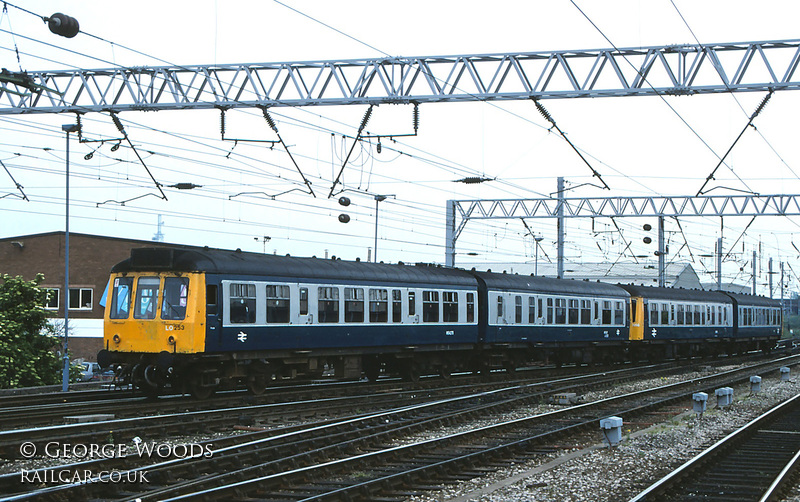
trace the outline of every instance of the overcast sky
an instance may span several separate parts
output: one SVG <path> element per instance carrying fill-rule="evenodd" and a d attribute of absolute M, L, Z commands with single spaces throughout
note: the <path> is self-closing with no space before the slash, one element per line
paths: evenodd
<path fill-rule="evenodd" d="M 71 144 L 71 231 L 151 240 L 161 214 L 165 241 L 306 256 L 338 255 L 345 259 L 366 258 L 375 238 L 375 194 L 390 195 L 379 207 L 378 259 L 388 261 L 444 263 L 444 216 L 446 199 L 544 197 L 555 191 L 558 175 L 572 188 L 592 181 L 591 171 L 528 101 L 496 103 L 446 103 L 421 105 L 418 135 L 385 142 L 379 154 L 373 139 L 357 148 L 345 171 L 344 186 L 353 204 L 345 209 L 326 196 L 350 146 L 366 106 L 281 108 L 272 112 L 281 134 L 319 197 L 296 191 L 272 199 L 244 192 L 279 193 L 304 186 L 285 151 L 256 143 L 221 142 L 218 111 L 179 111 L 119 114 L 130 137 L 157 181 L 165 185 L 189 181 L 204 187 L 190 191 L 166 190 L 168 201 L 163 201 L 130 147 L 111 152 L 112 143 Z M 542 51 L 640 46 L 798 39 L 798 6 L 794 1 L 689 1 L 685 0 L 506 2 L 221 1 L 117 2 L 84 0 L 80 2 L 18 0 L 10 2 L 45 17 L 59 11 L 79 19 L 82 33 L 71 40 L 51 34 L 41 19 L 10 6 L 0 17 L 0 66 L 12 71 L 265 62 Z M 570 191 L 570 197 L 696 194 L 764 96 L 760 94 L 546 100 L 543 104 L 612 190 L 583 187 Z M 0 158 L 31 201 L 23 201 L 6 171 L 0 170 L 0 237 L 63 230 L 65 141 L 60 125 L 76 121 L 74 115 L 0 115 Z M 787 274 L 800 273 L 797 218 L 761 218 L 745 230 L 750 218 L 667 221 L 671 260 L 691 262 L 704 281 L 713 280 L 715 240 L 725 238 L 725 279 L 749 283 L 752 252 L 759 251 L 759 283 L 766 283 L 766 260 L 787 262 Z M 719 186 L 762 193 L 800 193 L 797 113 L 800 93 L 777 92 L 731 153 L 716 177 Z M 654 245 L 643 244 L 643 219 L 618 221 L 622 236 L 610 221 L 568 221 L 566 255 L 568 269 L 593 261 L 654 261 Z M 458 243 L 457 261 L 533 261 L 533 240 L 519 220 L 468 224 Z M 226 114 L 227 138 L 276 139 L 259 113 L 239 108 Z M 367 128 L 371 134 L 411 133 L 411 106 L 385 105 L 376 108 Z M 550 220 L 529 220 L 528 226 L 543 239 L 539 261 L 555 260 L 555 226 Z M 114 139 L 116 132 L 107 114 L 84 115 L 83 135 L 98 139 Z M 453 182 L 467 175 L 497 179 L 477 186 Z M 352 217 L 346 225 L 337 220 L 342 212 Z"/>

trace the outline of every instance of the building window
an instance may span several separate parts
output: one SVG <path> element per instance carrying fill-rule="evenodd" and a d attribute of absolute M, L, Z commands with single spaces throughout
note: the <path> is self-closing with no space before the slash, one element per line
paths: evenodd
<path fill-rule="evenodd" d="M 69 310 L 91 310 L 93 302 L 92 300 L 93 294 L 93 290 L 90 288 L 69 288 Z"/>
<path fill-rule="evenodd" d="M 164 320 L 181 320 L 185 319 L 187 304 L 189 281 L 189 277 L 167 277 L 165 280 L 164 292 L 162 304 L 161 318 Z"/>
<path fill-rule="evenodd" d="M 318 323 L 339 323 L 339 289 L 336 287 L 318 287 Z"/>
<path fill-rule="evenodd" d="M 290 319 L 290 290 L 289 286 L 281 285 L 266 285 L 266 319 L 267 323 L 289 323 Z"/>
<path fill-rule="evenodd" d="M 363 288 L 345 288 L 345 322 L 364 322 L 364 292 Z"/>
<path fill-rule="evenodd" d="M 51 310 L 57 310 L 60 305 L 60 290 L 57 288 L 43 288 L 46 294 L 46 299 L 45 308 Z"/>
<path fill-rule="evenodd" d="M 443 300 L 443 322 L 458 322 L 458 292 L 442 292 Z"/>
<path fill-rule="evenodd" d="M 230 308 L 229 317 L 231 323 L 244 324 L 251 324 L 256 322 L 256 288 L 254 284 L 230 283 Z"/>
<path fill-rule="evenodd" d="M 384 289 L 369 289 L 369 322 L 377 322 L 384 323 L 388 322 L 388 291 Z"/>

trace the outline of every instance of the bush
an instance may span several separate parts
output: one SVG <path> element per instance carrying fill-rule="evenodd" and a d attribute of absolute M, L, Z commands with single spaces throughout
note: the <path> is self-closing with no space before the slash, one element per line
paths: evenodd
<path fill-rule="evenodd" d="M 59 341 L 47 321 L 48 314 L 44 307 L 46 300 L 46 293 L 37 286 L 45 278 L 39 273 L 33 281 L 26 281 L 20 276 L 14 277 L 2 274 L 0 286 L 0 388 L 23 387 L 58 384 L 61 380 L 60 361 L 55 351 Z"/>

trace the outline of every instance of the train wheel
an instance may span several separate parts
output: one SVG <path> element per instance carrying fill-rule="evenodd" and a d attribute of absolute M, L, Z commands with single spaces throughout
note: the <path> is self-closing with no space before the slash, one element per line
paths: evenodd
<path fill-rule="evenodd" d="M 188 387 L 192 396 L 198 399 L 207 399 L 215 393 L 219 385 L 219 380 L 215 378 L 216 376 L 216 372 L 207 370 L 206 371 L 197 370 L 189 372 L 188 376 Z"/>
<path fill-rule="evenodd" d="M 191 395 L 197 399 L 204 400 L 210 398 L 214 394 L 216 390 L 216 386 L 212 386 L 206 385 L 199 381 L 194 381 L 190 383 L 190 391 Z"/>
<path fill-rule="evenodd" d="M 247 383 L 247 388 L 250 393 L 254 395 L 262 395 L 266 390 L 268 383 L 268 376 L 263 373 L 260 373 L 249 376 Z"/>
<path fill-rule="evenodd" d="M 412 382 L 418 382 L 420 378 L 420 370 L 418 365 L 412 362 L 408 362 L 402 369 L 402 379 Z"/>

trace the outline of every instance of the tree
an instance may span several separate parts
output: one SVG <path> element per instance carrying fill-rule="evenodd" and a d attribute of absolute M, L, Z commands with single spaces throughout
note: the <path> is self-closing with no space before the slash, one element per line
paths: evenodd
<path fill-rule="evenodd" d="M 61 380 L 60 361 L 55 351 L 59 341 L 53 334 L 53 330 L 47 321 L 48 314 L 44 307 L 46 300 L 46 292 L 37 286 L 45 277 L 39 273 L 33 281 L 25 281 L 21 276 L 13 277 L 3 273 L 0 285 L 0 388 L 23 387 L 58 384 Z"/>

